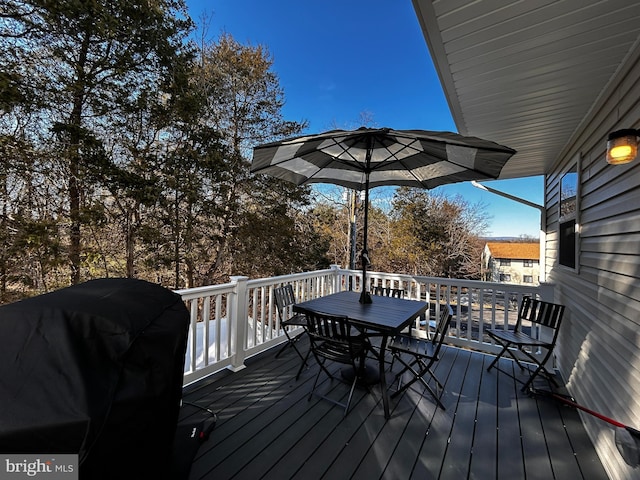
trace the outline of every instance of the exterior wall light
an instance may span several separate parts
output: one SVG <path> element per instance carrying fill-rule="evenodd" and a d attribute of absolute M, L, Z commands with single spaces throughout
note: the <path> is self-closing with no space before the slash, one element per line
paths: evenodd
<path fill-rule="evenodd" d="M 622 129 L 609 134 L 607 142 L 607 163 L 614 165 L 626 164 L 632 161 L 637 157 L 638 149 L 638 138 L 640 135 L 640 131 L 633 129 Z"/>

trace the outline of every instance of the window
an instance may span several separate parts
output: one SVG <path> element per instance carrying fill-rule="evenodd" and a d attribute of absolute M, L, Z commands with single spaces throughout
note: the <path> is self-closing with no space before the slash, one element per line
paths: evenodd
<path fill-rule="evenodd" d="M 577 244 L 577 240 L 576 232 L 577 228 L 578 198 L 578 183 L 577 162 L 571 169 L 564 174 L 561 180 L 560 190 L 559 217 L 559 264 L 572 268 L 576 268 Z"/>
<path fill-rule="evenodd" d="M 509 259 L 501 259 L 499 260 L 500 266 L 510 266 L 511 264 L 511 260 Z"/>
<path fill-rule="evenodd" d="M 523 283 L 533 283 L 533 276 L 529 275 L 524 275 L 523 278 Z"/>
<path fill-rule="evenodd" d="M 533 267 L 533 260 L 529 260 L 524 260 L 523 262 L 523 266 L 526 267 Z"/>
<path fill-rule="evenodd" d="M 499 279 L 500 282 L 507 282 L 511 281 L 511 275 L 509 274 L 500 274 Z"/>
<path fill-rule="evenodd" d="M 559 252 L 559 263 L 568 267 L 575 268 L 575 260 L 576 252 L 575 245 L 576 241 L 575 228 L 575 219 L 560 223 L 559 238 L 559 243 L 560 247 Z"/>

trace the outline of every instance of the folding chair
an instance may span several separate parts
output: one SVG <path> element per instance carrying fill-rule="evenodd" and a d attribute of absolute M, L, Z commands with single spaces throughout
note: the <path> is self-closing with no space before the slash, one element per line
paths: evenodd
<path fill-rule="evenodd" d="M 440 306 L 440 317 L 433 335 L 431 339 L 419 339 L 406 334 L 396 335 L 389 344 L 389 349 L 393 356 L 392 367 L 394 361 L 398 360 L 404 367 L 395 377 L 398 382 L 398 389 L 391 395 L 392 399 L 397 396 L 419 380 L 432 395 L 441 409 L 446 410 L 439 397 L 423 377 L 427 374 L 434 379 L 442 394 L 444 387 L 434 374 L 432 368 L 439 359 L 439 354 L 453 316 L 453 312 L 449 304 Z M 409 370 L 414 377 L 406 383 L 401 386 L 402 377 Z M 413 357 L 409 362 L 404 359 L 403 355 Z"/>
<path fill-rule="evenodd" d="M 379 286 L 374 286 L 372 289 L 372 294 L 379 296 L 386 296 L 398 298 L 405 298 L 406 294 L 404 289 Z M 405 333 L 410 334 L 413 328 L 420 329 L 418 328 L 426 327 L 427 334 L 430 338 L 430 331 L 435 329 L 436 323 L 435 321 L 428 321 L 422 316 L 406 328 Z M 433 324 L 431 328 L 429 324 Z"/>
<path fill-rule="evenodd" d="M 491 369 L 505 353 L 512 357 L 523 371 L 524 367 L 515 354 L 521 352 L 537 366 L 524 385 L 521 390 L 525 392 L 537 375 L 542 372 L 558 387 L 557 383 L 550 372 L 546 370 L 545 365 L 551 356 L 556 342 L 564 312 L 566 306 L 534 299 L 528 296 L 523 298 L 514 330 L 492 329 L 487 331 L 489 336 L 502 346 L 501 351 L 488 367 L 487 372 Z M 552 330 L 551 340 L 542 340 L 540 327 L 546 327 Z M 541 348 L 547 351 L 542 360 L 534 356 L 535 351 Z M 530 327 L 522 326 L 523 320 L 531 323 Z M 525 328 L 530 328 L 530 334 L 525 333 Z M 509 376 L 509 372 L 503 372 Z"/>
<path fill-rule="evenodd" d="M 405 298 L 405 290 L 398 288 L 384 287 L 379 285 L 372 288 L 372 294 L 378 296 L 385 296 L 397 298 Z M 407 333 L 411 332 L 412 327 L 411 325 L 407 327 Z"/>
<path fill-rule="evenodd" d="M 284 332 L 287 338 L 286 342 L 276 355 L 277 359 L 283 351 L 289 347 L 293 348 L 298 355 L 302 359 L 302 364 L 299 369 L 296 376 L 297 381 L 306 363 L 306 357 L 301 353 L 296 344 L 304 333 L 307 325 L 307 321 L 304 314 L 297 313 L 290 316 L 290 306 L 296 303 L 294 292 L 291 284 L 288 284 L 274 289 L 274 295 L 280 320 L 280 325 Z M 303 327 L 303 331 L 294 336 L 290 336 L 288 329 Z"/>
<path fill-rule="evenodd" d="M 310 339 L 310 351 L 316 359 L 320 367 L 308 398 L 309 401 L 314 394 L 337 405 L 344 407 L 344 417 L 347 414 L 355 387 L 364 369 L 364 363 L 369 345 L 366 337 L 353 328 L 347 316 L 332 315 L 313 311 L 305 311 L 308 327 L 307 331 Z M 343 403 L 333 398 L 316 393 L 316 388 L 319 378 L 323 371 L 332 379 L 336 378 L 341 382 L 346 383 L 341 376 L 333 376 L 326 366 L 327 361 L 335 362 L 351 366 L 355 373 L 352 380 L 349 395 L 347 401 Z"/>

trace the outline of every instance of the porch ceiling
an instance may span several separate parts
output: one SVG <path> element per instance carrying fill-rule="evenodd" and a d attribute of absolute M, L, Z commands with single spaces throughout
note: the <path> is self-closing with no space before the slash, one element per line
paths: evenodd
<path fill-rule="evenodd" d="M 547 173 L 624 59 L 640 40 L 640 9 L 635 1 L 623 0 L 532 0 L 513 2 L 498 0 L 413 0 L 414 7 L 459 132 L 492 140 L 513 148 L 519 152 L 503 168 L 500 178 L 516 178 Z"/>

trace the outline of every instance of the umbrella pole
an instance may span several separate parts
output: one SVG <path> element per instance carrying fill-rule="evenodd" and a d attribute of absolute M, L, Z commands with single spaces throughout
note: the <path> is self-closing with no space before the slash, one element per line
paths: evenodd
<path fill-rule="evenodd" d="M 363 249 L 361 254 L 362 272 L 361 294 L 359 302 L 363 304 L 368 304 L 372 303 L 372 299 L 367 287 L 367 268 L 370 262 L 368 254 L 367 238 L 368 236 L 368 221 L 369 199 L 369 172 L 366 172 L 365 181 L 365 198 L 364 202 L 365 206 L 364 213 L 363 246 Z"/>

